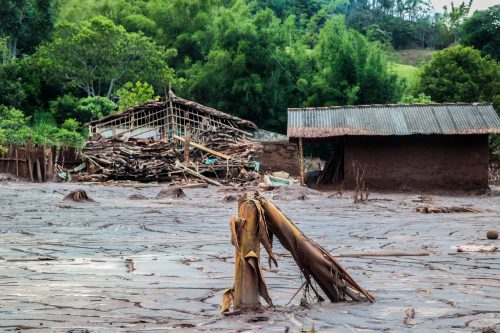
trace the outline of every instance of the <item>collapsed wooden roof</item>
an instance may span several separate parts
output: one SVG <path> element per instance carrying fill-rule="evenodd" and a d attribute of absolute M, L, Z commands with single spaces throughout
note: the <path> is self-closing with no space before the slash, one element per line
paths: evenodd
<path fill-rule="evenodd" d="M 463 103 L 455 104 L 448 104 L 418 104 L 396 105 L 374 105 L 340 106 L 309 108 L 289 108 L 287 132 L 289 138 L 293 139 L 298 138 L 314 139 L 344 136 L 380 136 L 426 134 L 500 134 L 500 119 L 491 104 L 479 103 L 467 104 Z"/>
<path fill-rule="evenodd" d="M 175 105 L 180 106 L 188 107 L 202 113 L 230 121 L 240 128 L 245 129 L 256 129 L 257 127 L 253 122 L 233 116 L 210 107 L 205 106 L 199 103 L 176 96 L 171 90 L 169 94 L 168 98 L 161 98 L 156 100 L 152 100 L 119 113 L 112 114 L 96 120 L 93 120 L 85 125 L 92 126 L 107 123 L 112 120 L 117 120 L 120 118 L 124 118 L 128 117 L 132 114 L 140 112 L 149 111 L 154 112 L 158 110 L 167 108 L 170 102 Z"/>

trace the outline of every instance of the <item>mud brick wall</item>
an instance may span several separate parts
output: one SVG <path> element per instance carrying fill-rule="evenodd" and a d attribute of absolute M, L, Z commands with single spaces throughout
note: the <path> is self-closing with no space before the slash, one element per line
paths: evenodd
<path fill-rule="evenodd" d="M 355 179 L 352 161 L 359 161 L 363 166 L 366 162 L 365 181 L 370 189 L 390 189 L 403 190 L 407 189 L 430 190 L 464 190 L 485 189 L 488 185 L 488 162 L 489 158 L 488 135 L 415 135 L 413 136 L 388 136 L 380 137 L 372 136 L 346 137 L 344 158 L 345 166 L 345 186 L 352 189 L 355 185 Z"/>
<path fill-rule="evenodd" d="M 296 144 L 285 141 L 268 141 L 266 142 L 262 142 L 263 146 L 263 151 L 258 155 L 257 160 L 260 164 L 260 171 L 284 171 L 288 173 L 292 176 L 299 176 L 299 170 L 298 149 Z"/>

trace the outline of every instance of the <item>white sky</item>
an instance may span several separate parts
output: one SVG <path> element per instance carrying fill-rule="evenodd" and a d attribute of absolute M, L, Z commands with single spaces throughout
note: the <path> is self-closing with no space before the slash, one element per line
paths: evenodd
<path fill-rule="evenodd" d="M 494 5 L 500 5 L 500 0 L 473 0 L 472 9 L 471 8 L 471 13 L 476 10 L 481 10 L 485 9 Z M 450 0 L 432 0 L 433 3 L 436 11 L 438 12 L 442 12 L 443 10 L 443 6 L 446 5 L 450 5 L 452 1 Z M 455 0 L 453 1 L 455 5 L 459 4 L 462 2 L 468 2 L 468 0 Z"/>

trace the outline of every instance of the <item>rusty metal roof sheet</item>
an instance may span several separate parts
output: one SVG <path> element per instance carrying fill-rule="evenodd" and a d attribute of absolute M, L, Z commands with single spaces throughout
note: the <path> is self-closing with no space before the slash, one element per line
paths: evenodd
<path fill-rule="evenodd" d="M 491 104 L 476 103 L 472 104 L 424 104 L 402 105 L 375 105 L 341 106 L 310 108 L 288 108 L 288 122 L 287 135 L 291 138 L 323 138 L 350 135 L 379 136 L 425 134 L 500 134 L 500 119 Z"/>

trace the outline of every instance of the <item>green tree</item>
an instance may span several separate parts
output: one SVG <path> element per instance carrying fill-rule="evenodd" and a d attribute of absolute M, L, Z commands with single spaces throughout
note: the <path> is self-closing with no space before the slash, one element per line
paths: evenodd
<path fill-rule="evenodd" d="M 293 104 L 296 98 L 294 94 L 294 77 L 289 69 L 291 60 L 283 47 L 287 42 L 287 33 L 285 28 L 270 9 L 261 10 L 252 15 L 253 7 L 242 0 L 237 0 L 232 7 L 220 9 L 217 16 L 213 18 L 207 32 L 211 36 L 210 51 L 205 59 L 196 63 L 189 69 L 185 71 L 187 79 L 187 94 L 201 102 L 250 120 L 257 121 L 263 128 L 278 129 L 283 129 L 286 122 L 286 105 Z"/>
<path fill-rule="evenodd" d="M 465 1 L 456 6 L 452 0 L 451 5 L 448 9 L 448 6 L 444 6 L 444 11 L 445 11 L 444 15 L 445 21 L 454 36 L 455 43 L 457 43 L 460 36 L 460 30 L 463 23 L 470 11 L 473 1 L 474 0 L 468 0 L 468 4 Z"/>
<path fill-rule="evenodd" d="M 38 44 L 47 38 L 53 29 L 54 19 L 53 13 L 54 11 L 54 0 L 0 0 L 0 36 L 5 36 L 4 42 L 8 50 L 8 58 L 12 59 L 17 57 L 19 51 L 26 53 L 32 53 Z"/>
<path fill-rule="evenodd" d="M 305 104 L 311 106 L 336 105 L 355 104 L 386 103 L 398 101 L 401 89 L 398 83 L 397 75 L 391 71 L 389 62 L 382 49 L 376 44 L 368 42 L 364 36 L 353 30 L 347 29 L 342 17 L 337 16 L 329 20 L 320 32 L 318 42 L 311 55 L 314 62 L 315 69 L 310 77 L 303 77 L 303 84 L 308 86 L 305 91 L 307 97 Z"/>
<path fill-rule="evenodd" d="M 403 95 L 399 103 L 397 104 L 428 104 L 433 103 L 432 99 L 428 96 L 422 93 L 421 93 L 416 96 L 410 95 L 412 94 L 407 94 Z"/>
<path fill-rule="evenodd" d="M 500 4 L 483 11 L 477 11 L 468 19 L 464 23 L 462 27 L 462 35 L 460 41 L 462 45 L 471 46 L 481 51 L 483 55 L 490 55 L 499 62 L 500 58 Z"/>
<path fill-rule="evenodd" d="M 488 57 L 482 57 L 479 51 L 470 47 L 456 46 L 437 52 L 433 57 L 431 61 L 424 66 L 419 73 L 417 88 L 417 92 L 427 94 L 434 102 L 479 102 L 484 101 L 491 102 L 500 93 L 500 67 L 497 62 Z"/>
<path fill-rule="evenodd" d="M 78 122 L 82 124 L 94 119 L 98 119 L 110 114 L 117 108 L 117 105 L 112 101 L 105 97 L 88 97 L 80 99 L 72 95 L 63 95 L 54 100 L 49 103 L 50 107 L 50 112 L 57 123 L 62 125 L 68 118 L 73 118 Z"/>
<path fill-rule="evenodd" d="M 139 81 L 135 83 L 128 82 L 121 88 L 117 90 L 116 94 L 119 100 L 118 107 L 119 105 L 119 111 L 123 111 L 131 107 L 142 104 L 150 100 L 154 99 L 158 99 L 160 97 L 154 95 L 154 90 L 152 86 L 146 82 L 141 82 Z"/>
<path fill-rule="evenodd" d="M 30 118 L 25 116 L 22 111 L 11 107 L 0 105 L 0 132 L 4 142 L 9 143 L 24 143 L 31 135 L 31 130 L 29 126 L 29 122 Z"/>
<path fill-rule="evenodd" d="M 98 96 L 99 97 L 89 97 L 79 100 L 77 108 L 77 113 L 80 119 L 76 118 L 79 122 L 84 123 L 94 119 L 98 119 L 111 114 L 117 109 L 117 105 L 114 102 L 107 98 Z"/>
<path fill-rule="evenodd" d="M 69 118 L 63 123 L 60 129 L 56 132 L 54 136 L 54 140 L 60 145 L 68 146 L 73 147 L 82 147 L 85 141 L 82 135 L 78 132 L 78 128 L 80 125 L 75 119 Z"/>
<path fill-rule="evenodd" d="M 56 80 L 67 80 L 69 88 L 74 87 L 83 90 L 89 97 L 104 96 L 108 98 L 112 96 L 116 86 L 128 81 L 137 81 L 146 76 L 158 89 L 163 88 L 173 77 L 173 71 L 165 62 L 165 52 L 148 38 L 136 33 L 127 33 L 123 27 L 115 25 L 111 20 L 103 17 L 96 17 L 80 23 L 64 23 L 57 28 L 53 41 L 41 46 L 36 55 L 39 62 Z"/>

